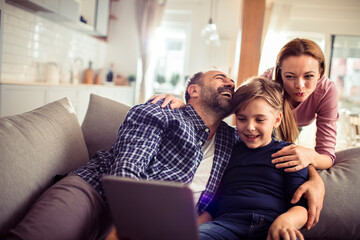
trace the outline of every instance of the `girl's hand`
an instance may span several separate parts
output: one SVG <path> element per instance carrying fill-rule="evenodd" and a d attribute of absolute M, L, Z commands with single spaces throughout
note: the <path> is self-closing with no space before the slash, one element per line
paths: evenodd
<path fill-rule="evenodd" d="M 157 95 L 153 95 L 148 101 L 152 99 L 151 103 L 155 103 L 159 101 L 160 100 L 164 99 L 164 101 L 161 106 L 163 108 L 167 106 L 170 102 L 170 107 L 171 109 L 175 109 L 182 108 L 186 106 L 184 102 L 174 96 L 170 94 L 161 94 Z"/>
<path fill-rule="evenodd" d="M 268 233 L 267 240 L 278 240 L 282 239 L 287 240 L 295 240 L 299 239 L 300 240 L 304 240 L 304 238 L 300 231 L 293 226 L 287 219 L 287 218 L 280 215 L 271 225 Z"/>
<path fill-rule="evenodd" d="M 311 164 L 313 164 L 313 162 L 317 157 L 319 155 L 315 150 L 298 145 L 290 145 L 283 148 L 277 152 L 271 155 L 274 159 L 272 161 L 273 164 L 276 164 L 276 168 L 285 168 L 284 171 L 287 172 L 295 172 L 300 170 L 306 167 Z"/>
<path fill-rule="evenodd" d="M 197 220 L 198 226 L 199 226 L 204 223 L 207 222 L 211 221 L 212 219 L 212 217 L 209 212 L 205 211 L 200 215 L 198 216 Z"/>
<path fill-rule="evenodd" d="M 113 226 L 110 232 L 106 238 L 104 239 L 107 240 L 120 240 L 117 235 L 116 228 Z"/>

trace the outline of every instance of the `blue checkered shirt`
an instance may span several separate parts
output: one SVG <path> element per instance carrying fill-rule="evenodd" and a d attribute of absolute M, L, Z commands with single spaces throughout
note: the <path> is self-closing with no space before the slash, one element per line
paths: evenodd
<path fill-rule="evenodd" d="M 209 134 L 209 129 L 190 104 L 184 108 L 179 109 L 161 108 L 160 106 L 161 102 L 156 104 L 147 103 L 138 105 L 132 108 L 128 113 L 126 118 L 120 128 L 115 142 L 109 151 L 99 151 L 91 161 L 73 172 L 81 177 L 96 189 L 103 198 L 104 194 L 101 179 L 103 175 L 112 175 L 135 178 L 170 181 L 189 183 L 192 181 L 194 174 L 202 159 L 203 155 L 201 149 L 202 145 L 206 142 Z M 222 121 L 217 130 L 215 140 L 215 152 L 213 165 L 208 183 L 197 204 L 198 213 L 200 214 L 206 207 L 212 199 L 216 191 L 231 155 L 232 147 L 236 138 L 235 129 L 229 126 Z"/>

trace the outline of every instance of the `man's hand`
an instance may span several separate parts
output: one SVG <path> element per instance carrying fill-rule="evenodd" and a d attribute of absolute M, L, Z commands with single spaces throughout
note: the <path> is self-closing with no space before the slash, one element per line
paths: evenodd
<path fill-rule="evenodd" d="M 322 179 L 313 166 L 309 165 L 309 180 L 303 184 L 297 189 L 292 198 L 291 203 L 293 204 L 299 201 L 303 195 L 308 201 L 308 220 L 306 224 L 307 231 L 309 230 L 318 223 L 320 217 L 320 213 L 323 207 L 323 203 L 325 194 L 325 187 L 324 183 Z"/>

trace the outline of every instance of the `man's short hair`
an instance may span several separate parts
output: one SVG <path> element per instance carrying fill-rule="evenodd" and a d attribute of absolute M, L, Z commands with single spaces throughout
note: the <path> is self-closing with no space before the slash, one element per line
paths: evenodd
<path fill-rule="evenodd" d="M 185 92 L 184 96 L 185 100 L 186 105 L 187 104 L 190 98 L 190 96 L 188 92 L 188 87 L 193 84 L 202 84 L 202 82 L 203 72 L 199 72 L 190 77 L 186 84 Z"/>

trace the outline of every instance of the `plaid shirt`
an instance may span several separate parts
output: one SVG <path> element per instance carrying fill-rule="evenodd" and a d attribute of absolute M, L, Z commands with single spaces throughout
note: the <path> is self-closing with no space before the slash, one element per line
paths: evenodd
<path fill-rule="evenodd" d="M 73 172 L 81 177 L 96 189 L 104 199 L 104 194 L 101 179 L 103 175 L 115 175 L 125 177 L 190 183 L 203 156 L 201 149 L 202 145 L 206 142 L 209 134 L 209 129 L 195 111 L 191 105 L 187 105 L 186 108 L 179 109 L 161 108 L 159 103 L 155 104 L 145 103 L 133 107 L 128 113 L 126 118 L 120 128 L 115 142 L 109 151 L 99 151 L 91 161 Z M 215 140 L 215 153 L 211 176 L 205 190 L 202 194 L 197 204 L 198 212 L 200 214 L 213 198 L 230 157 L 236 134 L 234 128 L 230 127 L 222 121 L 217 130 Z"/>

